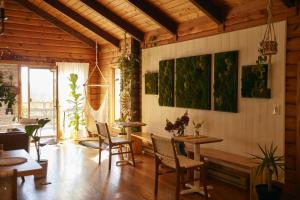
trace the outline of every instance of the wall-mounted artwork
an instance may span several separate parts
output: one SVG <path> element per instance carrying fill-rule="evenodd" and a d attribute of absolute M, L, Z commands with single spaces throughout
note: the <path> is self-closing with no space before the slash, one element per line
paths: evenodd
<path fill-rule="evenodd" d="M 242 87 L 241 94 L 242 92 L 242 97 L 257 98 L 271 98 L 271 89 L 268 88 L 268 66 L 269 65 L 265 64 L 260 66 L 255 65 L 243 66 L 242 71 Z"/>
<path fill-rule="evenodd" d="M 211 97 L 210 93 L 211 85 L 211 55 L 203 55 L 201 56 L 196 56 L 176 59 L 176 107 L 180 107 L 201 109 L 205 109 L 209 110 L 211 107 Z"/>
<path fill-rule="evenodd" d="M 220 111 L 231 112 L 237 112 L 237 105 L 238 71 L 238 51 L 227 52 L 219 53 L 215 54 L 214 63 L 214 110 Z"/>
<path fill-rule="evenodd" d="M 149 72 L 145 73 L 145 94 L 158 94 L 158 73 L 154 72 Z"/>
<path fill-rule="evenodd" d="M 174 105 L 174 59 L 170 60 L 159 61 L 159 105 L 162 106 L 169 106 L 173 107 Z"/>

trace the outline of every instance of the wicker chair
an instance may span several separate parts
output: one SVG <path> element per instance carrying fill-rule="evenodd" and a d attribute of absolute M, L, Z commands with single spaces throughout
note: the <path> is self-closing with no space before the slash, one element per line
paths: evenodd
<path fill-rule="evenodd" d="M 177 155 L 174 140 L 173 138 L 169 139 L 167 138 L 161 137 L 151 134 L 151 138 L 153 143 L 153 147 L 155 156 L 155 196 L 158 192 L 158 176 L 167 173 L 172 172 L 176 172 L 176 200 L 180 199 L 179 198 L 181 187 L 184 188 L 185 183 L 198 180 L 203 182 L 205 197 L 208 198 L 207 186 L 206 183 L 205 178 L 204 163 L 200 161 L 197 161 L 181 155 Z M 191 170 L 201 170 L 201 176 L 199 179 L 185 180 L 184 175 L 186 171 Z M 164 173 L 161 172 L 160 167 L 161 165 L 166 166 L 172 169 L 172 171 L 168 171 Z"/>
<path fill-rule="evenodd" d="M 97 132 L 98 130 L 99 144 L 99 165 L 101 162 L 101 151 L 105 149 L 107 149 L 103 147 L 103 144 L 108 144 L 109 156 L 109 170 L 111 170 L 111 161 L 112 155 L 122 155 L 122 159 L 123 158 L 123 154 L 131 154 L 131 157 L 132 165 L 135 166 L 134 153 L 133 155 L 132 146 L 132 141 L 130 141 L 126 139 L 118 137 L 111 137 L 107 124 L 108 123 L 104 123 L 96 122 Z M 130 150 L 126 151 L 122 151 L 122 147 L 125 147 L 123 146 L 128 146 Z M 119 151 L 114 153 L 111 151 L 114 149 L 119 149 Z"/>
<path fill-rule="evenodd" d="M 1 171 L 0 174 L 0 195 L 2 200 L 16 200 L 17 198 L 17 170 L 12 170 L 14 171 Z"/>

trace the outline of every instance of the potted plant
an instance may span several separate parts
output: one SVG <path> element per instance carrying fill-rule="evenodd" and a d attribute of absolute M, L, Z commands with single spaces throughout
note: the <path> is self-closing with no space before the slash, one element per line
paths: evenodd
<path fill-rule="evenodd" d="M 48 160 L 41 159 L 41 147 L 46 145 L 46 143 L 41 143 L 40 138 L 41 140 L 41 130 L 50 120 L 47 118 L 42 118 L 44 119 L 39 119 L 37 122 L 37 124 L 30 124 L 25 126 L 25 133 L 30 137 L 31 137 L 34 143 L 37 155 L 37 162 L 41 165 L 43 169 L 41 173 L 35 176 L 35 178 L 43 178 L 47 176 L 47 172 Z"/>
<path fill-rule="evenodd" d="M 268 148 L 266 144 L 263 149 L 262 146 L 258 145 L 262 153 L 262 155 L 261 156 L 250 154 L 253 158 L 255 160 L 256 160 L 258 165 L 256 170 L 256 174 L 257 176 L 263 174 L 265 177 L 266 182 L 267 180 L 267 184 L 260 184 L 256 185 L 256 190 L 260 200 L 279 200 L 280 198 L 281 193 L 281 189 L 273 184 L 272 181 L 273 176 L 275 173 L 277 180 L 278 178 L 278 169 L 280 169 L 284 170 L 284 156 L 276 156 L 275 153 L 277 149 L 277 146 L 273 146 L 273 142 L 269 148 Z"/>
<path fill-rule="evenodd" d="M 173 133 L 175 129 L 176 131 L 177 129 L 177 135 L 179 136 L 183 136 L 184 134 L 185 127 L 188 125 L 189 121 L 188 112 L 186 111 L 182 117 L 176 119 L 176 120 L 173 125 L 173 123 L 167 119 L 166 118 L 166 123 L 165 130 L 166 130 Z M 180 154 L 186 156 L 187 156 L 187 154 L 185 150 L 185 146 L 183 142 L 175 142 L 178 150 L 178 154 Z"/>
<path fill-rule="evenodd" d="M 199 136 L 200 134 L 199 130 L 203 125 L 205 122 L 206 121 L 203 121 L 199 123 L 197 123 L 193 121 L 192 124 L 193 122 L 193 126 L 195 130 L 195 136 Z"/>
<path fill-rule="evenodd" d="M 81 95 L 78 91 L 79 86 L 77 84 L 78 76 L 79 75 L 71 73 L 69 78 L 70 84 L 69 83 L 70 91 L 70 95 L 69 93 L 70 99 L 67 100 L 67 101 L 71 106 L 70 111 L 71 109 L 71 113 L 68 114 L 69 119 L 70 119 L 69 123 L 69 127 L 72 127 L 73 129 L 73 139 L 76 139 L 78 135 L 79 130 L 79 126 L 84 124 L 83 115 L 83 100 L 82 93 Z"/>

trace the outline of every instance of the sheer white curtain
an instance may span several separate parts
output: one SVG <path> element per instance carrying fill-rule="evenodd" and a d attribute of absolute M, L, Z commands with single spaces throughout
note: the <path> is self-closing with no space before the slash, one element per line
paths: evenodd
<path fill-rule="evenodd" d="M 78 75 L 78 79 L 77 84 L 79 87 L 79 92 L 83 95 L 84 99 L 84 103 L 85 105 L 86 101 L 84 89 L 83 85 L 86 80 L 87 80 L 88 76 L 89 68 L 89 64 L 87 63 L 75 63 L 63 62 L 60 62 L 56 63 L 58 67 L 58 89 L 59 111 L 59 132 L 61 137 L 67 139 L 71 137 L 71 130 L 68 125 L 69 125 L 69 120 L 67 116 L 67 112 L 70 107 L 70 106 L 67 101 L 67 99 L 71 98 L 69 96 L 70 91 L 69 84 L 70 83 L 69 78 L 71 73 L 74 73 Z M 84 134 L 84 130 L 82 126 L 80 131 L 79 132 L 80 134 Z"/>

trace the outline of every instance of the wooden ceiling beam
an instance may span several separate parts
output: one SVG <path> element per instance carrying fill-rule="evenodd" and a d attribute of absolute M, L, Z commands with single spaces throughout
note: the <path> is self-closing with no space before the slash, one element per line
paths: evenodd
<path fill-rule="evenodd" d="M 80 33 L 64 23 L 60 21 L 51 15 L 44 11 L 27 0 L 14 0 L 29 10 L 35 13 L 48 21 L 58 27 L 64 31 L 77 38 L 84 43 L 94 48 L 95 48 L 95 42 L 89 38 Z"/>
<path fill-rule="evenodd" d="M 169 32 L 174 35 L 177 35 L 177 30 L 178 26 L 177 22 L 173 20 L 173 19 L 163 12 L 158 8 L 153 5 L 147 1 L 135 0 L 128 0 L 131 4 L 142 12 L 156 22 L 161 26 L 167 30 Z"/>
<path fill-rule="evenodd" d="M 286 6 L 290 8 L 295 6 L 295 2 L 296 4 L 295 0 L 282 0 L 282 1 Z"/>
<path fill-rule="evenodd" d="M 95 33 L 99 36 L 107 41 L 116 47 L 120 48 L 120 40 L 104 30 L 99 27 L 95 24 L 83 17 L 79 14 L 71 9 L 67 6 L 58 1 L 48 0 L 43 0 L 53 7 L 59 11 L 83 26 Z"/>
<path fill-rule="evenodd" d="M 94 0 L 80 0 L 84 3 L 90 7 L 104 17 L 119 27 L 123 30 L 127 32 L 132 36 L 138 40 L 141 41 L 145 40 L 144 39 L 144 33 L 133 25 L 120 17 L 111 11 L 106 7 L 99 2 L 98 2 Z"/>
<path fill-rule="evenodd" d="M 213 3 L 211 0 L 190 0 L 190 2 L 194 4 L 197 8 L 203 12 L 211 19 L 216 23 L 219 24 L 223 24 L 223 23 L 225 20 L 223 16 L 222 15 L 222 10 L 220 9 L 215 5 Z"/>

